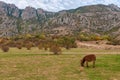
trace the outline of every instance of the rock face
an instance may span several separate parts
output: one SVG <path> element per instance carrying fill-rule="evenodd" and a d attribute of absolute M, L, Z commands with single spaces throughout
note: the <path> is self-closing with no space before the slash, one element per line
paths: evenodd
<path fill-rule="evenodd" d="M 22 19 L 25 20 L 32 19 L 33 18 L 37 18 L 37 14 L 36 9 L 35 9 L 31 7 L 26 7 L 23 11 L 21 15 Z"/>
<path fill-rule="evenodd" d="M 0 1 L 0 14 L 5 14 L 6 16 L 10 16 L 17 17 L 18 18 L 20 14 L 20 12 L 18 8 L 13 4 L 7 4 L 3 2 Z"/>
<path fill-rule="evenodd" d="M 8 15 L 11 16 L 18 18 L 20 17 L 20 12 L 18 8 L 13 4 L 9 4 L 7 9 L 8 11 Z"/>
<path fill-rule="evenodd" d="M 26 8 L 22 10 L 17 8 L 14 4 L 7 4 L 3 2 L 0 1 L 0 37 L 7 36 L 13 36 L 21 34 L 28 34 L 26 33 L 33 34 L 37 34 L 41 32 L 44 32 L 48 34 L 59 34 L 57 35 L 73 34 L 79 32 L 84 32 L 100 34 L 100 35 L 105 34 L 115 35 L 120 36 L 120 8 L 113 4 L 107 5 L 103 5 L 101 4 L 88 6 L 80 7 L 76 9 L 68 10 L 66 10 L 54 13 L 55 12 L 49 12 L 45 11 L 42 9 L 37 9 L 30 7 L 26 7 Z"/>

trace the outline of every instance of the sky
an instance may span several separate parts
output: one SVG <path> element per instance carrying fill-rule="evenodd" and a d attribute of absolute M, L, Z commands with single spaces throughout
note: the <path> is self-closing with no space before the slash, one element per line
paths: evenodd
<path fill-rule="evenodd" d="M 24 9 L 26 6 L 30 6 L 36 8 L 41 8 L 48 11 L 56 12 L 62 10 L 74 9 L 79 7 L 82 6 L 90 5 L 99 4 L 106 4 L 106 5 L 110 4 L 114 4 L 120 7 L 120 0 L 0 0 L 1 1 L 3 1 L 7 3 L 11 3 L 14 4 L 21 9 Z"/>

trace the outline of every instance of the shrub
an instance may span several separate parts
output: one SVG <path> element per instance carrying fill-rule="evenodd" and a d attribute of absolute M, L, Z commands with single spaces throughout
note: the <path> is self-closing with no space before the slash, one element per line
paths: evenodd
<path fill-rule="evenodd" d="M 56 55 L 61 54 L 61 48 L 59 46 L 55 45 L 54 44 L 51 48 L 50 46 L 50 51 L 54 53 Z"/>
<path fill-rule="evenodd" d="M 98 40 L 96 43 L 97 44 L 99 44 Z"/>
<path fill-rule="evenodd" d="M 24 46 L 28 49 L 26 50 L 30 50 L 33 45 L 31 42 L 29 42 Z"/>
<path fill-rule="evenodd" d="M 9 47 L 5 45 L 4 44 L 1 48 L 4 52 L 8 52 L 9 51 Z"/>
<path fill-rule="evenodd" d="M 44 49 L 45 51 L 48 50 L 48 46 L 44 46 Z"/>
<path fill-rule="evenodd" d="M 90 41 L 91 40 L 91 36 L 86 34 L 82 34 L 78 35 L 77 39 L 81 41 Z"/>
<path fill-rule="evenodd" d="M 30 45 L 26 45 L 27 50 L 30 50 L 31 48 L 31 46 Z"/>
<path fill-rule="evenodd" d="M 66 37 L 62 37 L 61 39 L 58 39 L 58 42 L 61 46 L 67 48 L 65 49 L 69 49 L 75 47 L 76 47 L 75 38 L 71 36 L 64 36 Z M 59 40 L 60 40 L 60 41 L 59 42 Z"/>
<path fill-rule="evenodd" d="M 115 40 L 111 40 L 111 44 L 114 45 L 120 45 L 120 40 L 113 39 Z"/>
<path fill-rule="evenodd" d="M 38 49 L 42 49 L 43 48 L 42 44 L 39 44 L 38 47 Z"/>
<path fill-rule="evenodd" d="M 45 51 L 48 50 L 49 47 L 48 42 L 44 42 L 43 45 L 42 45 Z"/>
<path fill-rule="evenodd" d="M 16 47 L 16 45 L 14 41 L 10 41 L 8 45 L 10 46 L 8 47 Z"/>
<path fill-rule="evenodd" d="M 22 49 L 22 45 L 17 45 L 15 46 L 19 49 Z"/>
<path fill-rule="evenodd" d="M 109 41 L 110 42 L 106 44 L 115 45 L 120 45 L 120 39 L 116 37 L 110 36 Z"/>
<path fill-rule="evenodd" d="M 94 39 L 95 41 L 102 40 L 102 37 L 98 36 L 95 36 Z"/>
<path fill-rule="evenodd" d="M 70 46 L 73 48 L 77 48 L 77 44 L 75 43 Z"/>

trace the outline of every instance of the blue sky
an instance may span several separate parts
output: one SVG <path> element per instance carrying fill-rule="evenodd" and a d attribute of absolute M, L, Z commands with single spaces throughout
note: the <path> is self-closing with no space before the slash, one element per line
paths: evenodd
<path fill-rule="evenodd" d="M 27 6 L 31 6 L 37 8 L 41 8 L 48 11 L 53 11 L 54 12 L 62 10 L 73 9 L 78 7 L 87 5 L 100 4 L 107 4 L 105 5 L 110 4 L 114 4 L 119 6 L 120 8 L 120 0 L 0 0 L 1 1 L 3 1 L 9 3 L 13 3 L 14 4 L 18 7 L 22 9 L 26 7 Z"/>

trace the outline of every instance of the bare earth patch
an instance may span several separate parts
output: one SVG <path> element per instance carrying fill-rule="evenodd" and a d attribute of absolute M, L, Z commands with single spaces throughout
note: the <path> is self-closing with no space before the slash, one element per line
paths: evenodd
<path fill-rule="evenodd" d="M 102 42 L 96 41 L 85 41 L 87 42 L 83 41 L 85 42 L 76 41 L 76 42 L 78 46 L 78 47 L 83 48 L 87 48 L 98 49 L 111 50 L 119 50 L 120 52 L 120 45 L 115 45 L 117 46 L 111 45 L 107 45 L 105 41 L 100 41 Z"/>

